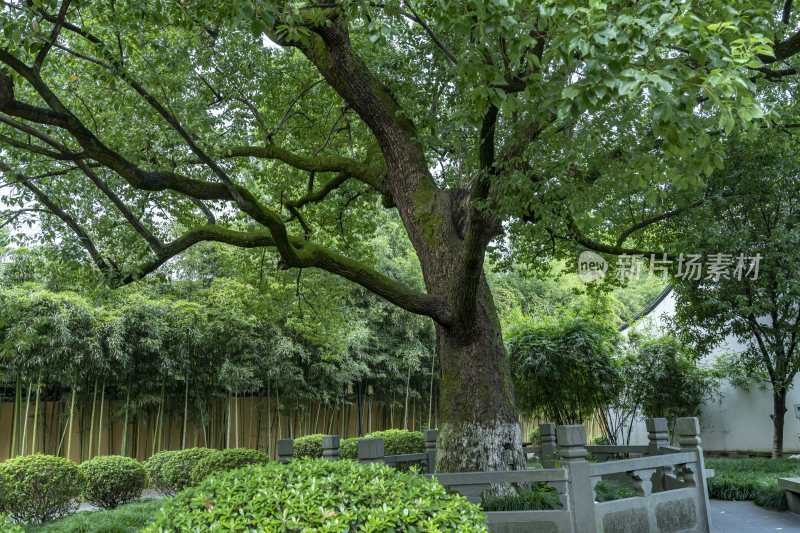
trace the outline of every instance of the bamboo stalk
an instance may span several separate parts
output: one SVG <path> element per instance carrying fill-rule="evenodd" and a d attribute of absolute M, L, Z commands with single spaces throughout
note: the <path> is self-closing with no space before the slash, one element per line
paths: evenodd
<path fill-rule="evenodd" d="M 29 382 L 27 389 L 26 405 L 25 410 L 25 414 L 22 422 L 23 426 L 21 444 L 21 455 L 24 456 L 27 448 L 27 432 L 29 417 L 30 398 L 31 396 L 32 382 Z"/>
<path fill-rule="evenodd" d="M 97 450 L 97 455 L 101 455 L 101 445 L 103 426 L 103 416 L 104 402 L 105 382 L 105 378 L 102 383 L 101 392 L 101 400 L 99 414 L 98 427 Z"/>
<path fill-rule="evenodd" d="M 186 437 L 188 414 L 188 394 L 189 384 L 188 373 L 187 373 L 185 382 L 184 403 L 183 423 L 182 438 L 182 450 L 186 449 Z"/>
<path fill-rule="evenodd" d="M 12 416 L 12 434 L 11 445 L 9 453 L 9 457 L 12 458 L 17 455 L 17 447 L 18 443 L 17 440 L 19 421 L 19 406 L 21 398 L 20 397 L 20 377 L 18 376 L 16 380 L 15 389 L 15 398 Z"/>
<path fill-rule="evenodd" d="M 71 451 L 72 431 L 74 416 L 74 409 L 76 393 L 76 384 L 73 384 L 70 406 L 69 422 L 68 427 L 67 443 L 66 454 L 66 458 L 71 460 Z"/>
<path fill-rule="evenodd" d="M 127 450 L 127 438 L 129 418 L 129 405 L 130 391 L 127 389 L 126 394 L 125 412 L 123 425 L 121 439 L 121 450 L 120 455 L 126 456 Z"/>
<path fill-rule="evenodd" d="M 411 365 L 409 361 L 408 369 L 406 387 L 406 391 L 404 409 L 404 429 L 408 431 L 408 407 L 410 386 Z"/>
<path fill-rule="evenodd" d="M 93 392 L 90 425 L 89 433 L 88 454 L 88 459 L 92 459 L 93 439 L 94 429 L 94 425 L 96 410 L 96 400 L 98 385 L 98 379 L 95 379 Z"/>

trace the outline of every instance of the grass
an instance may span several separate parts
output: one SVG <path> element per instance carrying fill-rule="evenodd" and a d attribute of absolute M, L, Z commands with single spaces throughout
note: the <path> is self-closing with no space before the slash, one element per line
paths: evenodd
<path fill-rule="evenodd" d="M 745 500 L 751 500 L 758 505 L 765 508 L 783 511 L 788 508 L 785 492 L 778 487 L 777 481 L 778 477 L 800 477 L 800 461 L 792 459 L 744 458 L 740 459 L 720 458 L 708 458 L 705 463 L 707 468 L 715 469 L 715 477 L 708 479 L 709 494 L 711 498 L 734 501 Z"/>
<path fill-rule="evenodd" d="M 25 526 L 25 533 L 131 533 L 138 532 L 153 521 L 155 514 L 164 502 L 157 499 L 143 499 L 136 502 L 121 506 L 113 510 L 81 511 L 56 521 L 39 526 Z"/>
<path fill-rule="evenodd" d="M 543 484 L 539 484 L 530 490 L 521 492 L 517 494 L 506 495 L 488 499 L 481 504 L 484 511 L 507 511 L 530 510 L 549 510 L 563 508 L 557 493 L 554 489 L 547 487 Z"/>

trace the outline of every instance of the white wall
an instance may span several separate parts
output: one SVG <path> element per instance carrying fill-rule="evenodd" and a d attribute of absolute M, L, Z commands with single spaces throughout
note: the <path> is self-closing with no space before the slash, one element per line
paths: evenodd
<path fill-rule="evenodd" d="M 748 391 L 735 388 L 724 382 L 720 388 L 720 396 L 705 405 L 700 418 L 702 445 L 705 451 L 734 452 L 756 451 L 761 452 L 770 452 L 772 448 L 773 427 L 770 415 L 773 411 L 771 389 L 761 390 L 757 383 Z M 784 451 L 788 453 L 800 453 L 800 421 L 795 415 L 795 405 L 800 405 L 800 377 L 796 377 L 793 386 L 787 394 L 787 410 L 784 431 Z M 672 291 L 652 312 L 631 329 L 638 330 L 663 327 L 664 317 L 674 316 L 676 301 Z M 734 337 L 729 337 L 702 361 L 710 365 L 721 353 L 742 350 L 742 346 Z M 632 444 L 646 444 L 647 438 L 644 421 L 636 423 L 633 433 Z"/>

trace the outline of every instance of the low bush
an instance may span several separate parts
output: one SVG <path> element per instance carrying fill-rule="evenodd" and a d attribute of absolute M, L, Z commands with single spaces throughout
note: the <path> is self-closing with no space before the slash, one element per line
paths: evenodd
<path fill-rule="evenodd" d="M 53 520 L 75 511 L 77 504 L 76 500 L 81 491 L 83 480 L 77 465 L 64 458 L 38 454 L 28 456 L 12 458 L 0 464 L 0 470 L 6 477 L 6 484 L 8 491 L 4 499 L 4 508 L 0 510 L 17 521 L 36 524 Z"/>
<path fill-rule="evenodd" d="M 592 444 L 600 446 L 601 445 L 611 445 L 610 440 L 608 436 L 604 435 L 601 435 L 596 437 L 592 440 Z"/>
<path fill-rule="evenodd" d="M 788 509 L 788 503 L 784 491 L 778 487 L 777 478 L 782 477 L 800 477 L 800 461 L 792 459 L 743 458 L 739 459 L 719 458 L 721 459 L 708 458 L 706 462 L 706 467 L 715 470 L 715 476 L 707 480 L 710 498 L 735 501 L 744 500 L 751 500 L 761 507 L 782 511 Z"/>
<path fill-rule="evenodd" d="M 81 511 L 56 521 L 39 526 L 26 528 L 28 533 L 137 533 L 153 521 L 157 511 L 163 504 L 163 500 L 151 499 L 143 499 L 137 502 L 122 505 L 112 510 Z M 3 533 L 8 530 L 2 529 Z M 18 533 L 24 531 L 20 529 Z"/>
<path fill-rule="evenodd" d="M 171 487 L 166 482 L 164 478 L 164 467 L 168 460 L 172 458 L 174 454 L 179 453 L 176 451 L 162 451 L 153 455 L 143 463 L 148 472 L 150 486 L 159 492 L 166 495 L 174 495 Z"/>
<path fill-rule="evenodd" d="M 204 480 L 199 486 L 188 489 L 167 502 L 144 533 L 158 533 L 168 531 L 267 531 L 274 532 L 309 531 L 350 531 L 373 532 L 396 531 L 430 531 L 468 533 L 487 532 L 485 518 L 478 507 L 470 504 L 460 495 L 447 493 L 441 485 L 424 477 L 405 474 L 381 464 L 361 464 L 351 461 L 328 461 L 321 459 L 299 459 L 286 464 L 274 463 L 240 469 Z"/>
<path fill-rule="evenodd" d="M 134 459 L 121 456 L 99 456 L 80 464 L 79 469 L 85 481 L 83 495 L 88 502 L 103 509 L 112 509 L 120 505 L 132 502 L 141 498 L 142 492 L 147 485 L 147 468 Z"/>
<path fill-rule="evenodd" d="M 170 493 L 177 493 L 192 485 L 192 476 L 193 470 L 197 463 L 204 458 L 217 453 L 217 450 L 197 447 L 174 452 L 165 463 L 162 468 L 162 476 L 163 482 L 168 489 Z"/>
<path fill-rule="evenodd" d="M 523 491 L 519 493 L 500 496 L 489 498 L 480 505 L 486 511 L 511 511 L 534 510 L 548 510 L 559 509 L 563 507 L 558 494 L 554 489 L 550 488 L 543 484 L 539 484 L 530 490 Z"/>
<path fill-rule="evenodd" d="M 384 455 L 394 455 L 425 453 L 425 443 L 423 433 L 412 431 L 391 429 L 393 430 L 379 431 L 368 434 L 363 438 L 382 438 L 384 441 Z M 340 457 L 343 459 L 358 459 L 358 438 L 351 438 L 340 441 Z"/>
<path fill-rule="evenodd" d="M 374 432 L 365 436 L 365 438 L 382 438 L 384 441 L 384 451 L 385 455 L 397 455 L 421 453 L 425 452 L 425 442 L 423 433 L 414 431 L 391 429 L 390 430 Z"/>
<path fill-rule="evenodd" d="M 213 473 L 226 472 L 235 469 L 254 464 L 265 464 L 269 461 L 269 457 L 265 454 L 259 451 L 250 449 L 238 448 L 218 451 L 200 459 L 194 467 L 191 474 L 192 485 L 199 485 L 201 481 Z"/>
<path fill-rule="evenodd" d="M 541 427 L 537 426 L 530 430 L 529 439 L 533 446 L 541 446 L 541 439 L 540 428 Z"/>
<path fill-rule="evenodd" d="M 300 458 L 304 457 L 313 458 L 318 458 L 322 457 L 322 440 L 323 434 L 314 434 L 294 439 L 294 458 Z"/>
<path fill-rule="evenodd" d="M 340 441 L 340 455 L 341 459 L 352 459 L 354 460 L 358 458 L 358 442 L 359 438 L 348 438 Z"/>

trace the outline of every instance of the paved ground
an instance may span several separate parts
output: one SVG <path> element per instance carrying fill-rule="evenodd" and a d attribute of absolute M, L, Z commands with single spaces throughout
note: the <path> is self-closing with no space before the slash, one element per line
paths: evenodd
<path fill-rule="evenodd" d="M 761 533 L 775 531 L 780 531 L 784 533 L 800 533 L 800 516 L 787 512 L 777 512 L 764 509 L 749 501 L 733 502 L 729 501 L 711 500 L 712 526 L 713 533 Z"/>

